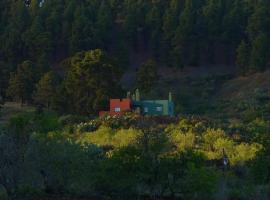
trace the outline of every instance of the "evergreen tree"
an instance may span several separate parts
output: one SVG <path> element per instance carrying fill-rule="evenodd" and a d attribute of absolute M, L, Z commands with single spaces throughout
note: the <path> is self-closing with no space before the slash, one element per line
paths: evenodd
<path fill-rule="evenodd" d="M 179 22 L 179 18 L 181 9 L 181 4 L 182 2 L 178 0 L 171 0 L 168 8 L 167 8 L 165 13 L 163 17 L 163 26 L 164 38 L 168 40 L 170 40 L 173 36 L 173 34 L 176 29 Z"/>
<path fill-rule="evenodd" d="M 48 107 L 46 108 L 50 108 L 54 99 L 56 91 L 57 85 L 57 79 L 55 74 L 51 71 L 43 75 L 43 76 L 40 80 L 36 86 L 36 91 L 34 94 L 34 99 L 36 103 Z"/>
<path fill-rule="evenodd" d="M 72 26 L 72 30 L 71 36 L 69 40 L 70 44 L 70 52 L 74 54 L 75 53 L 84 50 L 88 50 L 96 47 L 96 43 L 98 43 L 97 38 L 93 36 L 95 35 L 94 29 L 93 31 L 94 26 L 93 22 L 87 18 L 87 16 L 85 8 L 83 8 L 77 7 L 77 8 L 74 14 L 74 20 Z"/>
<path fill-rule="evenodd" d="M 136 87 L 140 89 L 142 91 L 146 93 L 150 91 L 155 85 L 155 84 L 158 80 L 158 68 L 156 62 L 152 60 L 148 60 L 148 61 L 142 64 L 138 70 L 136 74 Z"/>
<path fill-rule="evenodd" d="M 97 18 L 96 26 L 98 41 L 99 39 L 99 47 L 102 48 L 106 47 L 107 46 L 111 43 L 112 39 L 112 35 L 108 34 L 113 27 L 113 18 L 112 11 L 107 2 L 108 1 L 102 1 L 102 2 L 98 11 Z"/>
<path fill-rule="evenodd" d="M 261 33 L 252 41 L 252 46 L 250 60 L 251 69 L 254 71 L 261 71 L 265 70 L 269 63 L 269 58 L 270 52 L 269 43 L 270 45 L 269 39 L 265 34 Z"/>
<path fill-rule="evenodd" d="M 121 91 L 119 84 L 121 74 L 118 67 L 115 64 L 103 51 L 98 49 L 90 51 L 78 53 L 73 57 L 71 61 L 71 65 L 66 78 L 64 82 L 66 91 L 68 96 L 69 107 L 73 113 L 82 114 L 93 114 L 100 110 L 104 106 L 104 102 L 109 100 L 110 97 L 113 97 L 120 93 Z"/>
<path fill-rule="evenodd" d="M 0 112 L 5 102 L 3 97 L 0 95 Z M 0 115 L 1 117 L 1 112 Z"/>
<path fill-rule="evenodd" d="M 32 99 L 32 94 L 34 89 L 35 81 L 35 75 L 33 65 L 34 64 L 30 61 L 24 61 L 23 63 L 19 65 L 16 72 L 11 74 L 10 80 L 9 81 L 9 85 L 7 91 L 7 96 L 8 96 L 14 100 L 20 100 L 22 105 L 27 102 L 30 102 Z"/>
<path fill-rule="evenodd" d="M 240 74 L 245 75 L 249 70 L 249 48 L 248 44 L 244 41 L 242 41 L 237 50 L 237 61 L 236 61 Z"/>
<path fill-rule="evenodd" d="M 77 1 L 73 0 L 67 1 L 45 1 L 43 6 L 39 8 L 39 0 L 32 0 L 30 7 L 26 7 L 23 0 L 17 1 L 1 0 L 0 5 L 1 10 L 0 19 L 0 59 L 9 65 L 16 66 L 24 60 L 28 59 L 35 62 L 41 73 L 48 71 L 47 67 L 80 51 L 98 48 L 108 51 L 118 59 L 123 60 L 121 52 L 125 51 L 125 63 L 131 52 L 137 51 L 144 52 L 157 60 L 172 66 L 182 68 L 186 65 L 198 65 L 202 63 L 209 64 L 215 61 L 219 64 L 226 64 L 236 58 L 237 49 L 243 39 L 252 46 L 259 34 L 264 33 L 268 38 L 270 34 L 270 5 L 268 1 L 241 0 L 173 0 L 165 1 L 157 0 L 153 1 L 131 0 L 107 0 Z"/>
<path fill-rule="evenodd" d="M 32 24 L 31 28 L 26 31 L 23 35 L 23 39 L 25 43 L 25 47 L 28 53 L 28 57 L 35 61 L 38 61 L 40 57 L 44 56 L 48 58 L 50 58 L 52 51 L 53 46 L 52 45 L 52 41 L 51 37 L 52 37 L 51 33 L 47 32 L 43 24 L 43 19 L 39 16 L 37 16 Z"/>
<path fill-rule="evenodd" d="M 22 38 L 22 33 L 29 28 L 29 24 L 31 19 L 29 14 L 22 1 L 18 1 L 16 2 L 10 3 L 10 9 L 8 12 L 6 22 L 4 27 L 5 28 L 1 27 L 2 31 L 0 31 L 2 34 L 0 38 L 1 40 L 0 48 L 4 59 L 8 61 L 9 64 L 16 64 L 21 62 L 25 55 L 24 48 L 24 44 Z"/>
<path fill-rule="evenodd" d="M 5 63 L 1 62 L 0 63 L 0 111 L 4 103 L 5 99 L 5 91 L 7 87 L 8 81 L 8 69 Z M 1 113 L 0 115 L 1 117 Z"/>
<path fill-rule="evenodd" d="M 180 15 L 182 2 L 178 0 L 171 0 L 169 5 L 164 15 L 163 14 L 163 19 L 162 30 L 163 34 L 161 42 L 161 44 L 163 52 L 161 59 L 171 66 L 172 65 L 173 65 L 172 61 L 174 57 L 172 54 L 172 44 L 176 29 L 177 29 L 179 22 L 179 17 Z"/>
<path fill-rule="evenodd" d="M 198 28 L 198 21 L 200 17 L 200 13 L 201 1 L 196 0 L 192 0 L 190 1 L 186 1 L 185 4 L 184 8 L 180 16 L 179 20 L 179 24 L 176 30 L 173 40 L 172 45 L 173 43 L 173 54 L 175 66 L 182 69 L 184 66 L 188 61 L 184 53 L 189 51 L 188 46 L 188 44 L 194 44 L 198 38 L 198 34 L 200 34 L 202 30 Z M 198 46 L 196 49 L 195 48 L 191 49 L 191 54 L 198 53 L 197 48 L 198 50 Z M 199 55 L 194 56 L 194 55 L 190 56 L 199 58 Z M 194 49 L 197 51 L 192 51 Z"/>
<path fill-rule="evenodd" d="M 227 41 L 234 46 L 239 44 L 245 35 L 246 30 L 248 13 L 246 8 L 245 7 L 245 3 L 241 0 L 233 0 L 227 7 L 225 15 L 223 21 L 223 34 L 221 35 L 223 39 Z"/>
<path fill-rule="evenodd" d="M 158 59 L 160 56 L 160 41 L 162 34 L 162 13 L 161 9 L 162 5 L 160 2 L 154 2 L 151 9 L 146 16 L 146 25 L 148 29 L 149 34 L 151 39 L 150 40 L 150 46 L 156 59 Z"/>
<path fill-rule="evenodd" d="M 52 99 L 51 106 L 52 109 L 57 112 L 61 114 L 67 114 L 72 109 L 70 108 L 69 107 L 69 103 L 68 99 L 70 98 L 67 93 L 67 91 L 65 87 L 65 83 L 63 82 L 60 83 L 60 84 L 56 86 L 55 91 L 55 93 Z"/>
<path fill-rule="evenodd" d="M 147 2 L 146 1 L 126 0 L 124 1 L 123 2 L 123 9 L 124 7 L 123 14 L 124 18 L 123 29 L 124 34 L 125 32 L 126 39 L 132 47 L 136 49 L 138 41 L 138 37 L 141 32 L 144 28 L 145 24 L 146 6 Z"/>
<path fill-rule="evenodd" d="M 226 2 L 228 1 L 232 2 L 229 0 L 208 0 L 203 8 L 203 13 L 204 21 L 206 25 L 207 29 L 207 34 L 208 38 L 211 42 L 215 42 L 219 37 L 221 34 L 223 30 L 222 29 L 223 20 L 224 16 L 224 12 L 226 7 Z"/>
<path fill-rule="evenodd" d="M 259 2 L 261 3 L 256 4 L 256 6 L 254 9 L 254 11 L 250 17 L 248 21 L 248 23 L 247 30 L 250 41 L 253 41 L 260 33 L 264 33 L 268 35 L 270 34 L 270 12 L 269 8 L 264 1 Z"/>
<path fill-rule="evenodd" d="M 3 62 L 0 61 L 0 95 L 4 100 L 5 96 L 5 92 L 7 88 L 9 79 L 9 70 L 10 70 L 7 64 Z"/>

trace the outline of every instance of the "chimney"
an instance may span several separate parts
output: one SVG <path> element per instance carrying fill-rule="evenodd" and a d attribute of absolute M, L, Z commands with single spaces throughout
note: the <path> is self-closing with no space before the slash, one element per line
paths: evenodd
<path fill-rule="evenodd" d="M 132 94 L 132 100 L 135 101 L 136 99 L 135 94 Z"/>
<path fill-rule="evenodd" d="M 172 102 L 172 94 L 173 93 L 169 92 L 169 102 Z"/>
<path fill-rule="evenodd" d="M 135 99 L 136 101 L 140 101 L 140 94 L 139 89 L 136 89 L 135 94 Z"/>
<path fill-rule="evenodd" d="M 129 90 L 127 93 L 127 99 L 130 99 L 131 97 L 131 92 Z"/>

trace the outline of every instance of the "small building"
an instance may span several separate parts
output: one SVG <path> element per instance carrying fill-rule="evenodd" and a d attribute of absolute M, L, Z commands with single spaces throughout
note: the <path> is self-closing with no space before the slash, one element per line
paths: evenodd
<path fill-rule="evenodd" d="M 133 107 L 134 109 L 139 111 L 141 115 L 159 116 L 173 116 L 174 114 L 174 104 L 172 101 L 166 100 L 144 100 L 142 101 L 134 101 L 133 103 Z"/>
<path fill-rule="evenodd" d="M 110 102 L 110 110 L 108 111 L 100 111 L 99 114 L 100 117 L 107 115 L 112 116 L 120 116 L 127 112 L 131 111 L 132 100 L 127 98 L 125 99 L 111 99 Z"/>
<path fill-rule="evenodd" d="M 174 116 L 174 103 L 172 100 L 172 96 L 170 92 L 169 94 L 169 98 L 166 100 L 141 100 L 139 90 L 137 89 L 134 95 L 133 94 L 131 99 L 130 94 L 131 93 L 128 93 L 127 98 L 120 100 L 122 99 L 111 99 L 110 102 L 110 111 L 101 111 L 99 114 L 100 117 L 107 115 L 112 116 L 121 116 L 127 112 L 133 111 L 141 115 L 158 116 Z"/>

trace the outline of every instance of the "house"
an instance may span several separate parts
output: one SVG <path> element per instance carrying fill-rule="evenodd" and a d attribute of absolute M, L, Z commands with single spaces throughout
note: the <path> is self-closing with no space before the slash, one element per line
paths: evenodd
<path fill-rule="evenodd" d="M 133 103 L 133 107 L 136 111 L 136 107 L 140 114 L 144 115 L 163 116 L 173 116 L 174 114 L 174 103 L 168 100 L 144 100 L 142 101 L 134 101 Z"/>
<path fill-rule="evenodd" d="M 100 117 L 107 115 L 112 116 L 121 116 L 127 112 L 133 111 L 141 115 L 158 116 L 174 116 L 174 104 L 172 100 L 172 96 L 170 92 L 169 94 L 169 98 L 166 100 L 141 100 L 139 90 L 137 89 L 135 93 L 131 97 L 130 93 L 128 93 L 127 98 L 120 100 L 122 99 L 111 99 L 110 102 L 110 110 L 108 111 L 101 111 L 99 114 Z"/>
<path fill-rule="evenodd" d="M 125 99 L 111 99 L 110 102 L 110 110 L 108 111 L 100 111 L 99 114 L 100 117 L 107 115 L 112 116 L 121 116 L 125 113 L 131 111 L 132 100 L 127 98 Z"/>

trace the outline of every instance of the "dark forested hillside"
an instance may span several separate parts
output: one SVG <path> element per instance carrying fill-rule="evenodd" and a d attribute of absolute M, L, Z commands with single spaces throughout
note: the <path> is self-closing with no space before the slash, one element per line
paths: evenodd
<path fill-rule="evenodd" d="M 170 0 L 166 1 L 158 0 L 153 1 L 129 0 L 86 0 L 82 1 L 68 0 L 33 0 L 28 2 L 21 0 L 1 0 L 0 5 L 0 95 L 4 97 L 15 98 L 23 103 L 28 102 L 32 103 L 37 98 L 33 97 L 39 80 L 43 78 L 44 73 L 56 72 L 63 79 L 69 72 L 72 58 L 79 52 L 100 49 L 102 53 L 113 58 L 114 67 L 119 72 L 117 77 L 111 77 L 118 82 L 122 73 L 132 66 L 137 65 L 140 60 L 152 59 L 159 65 L 181 69 L 185 67 L 204 65 L 217 65 L 238 66 L 237 71 L 243 75 L 253 72 L 265 70 L 268 66 L 270 50 L 269 42 L 270 28 L 270 2 L 266 0 L 262 1 L 246 0 Z M 99 96 L 95 101 L 91 96 L 90 102 L 103 101 L 109 97 L 108 93 L 104 92 L 104 82 L 99 86 L 93 86 L 94 96 Z M 67 94 L 68 87 L 65 83 L 61 83 L 55 88 L 53 94 Z M 66 110 L 60 98 L 54 101 L 62 106 L 58 110 Z M 93 106 L 99 109 L 103 106 Z M 133 54 L 140 55 L 134 58 Z"/>
<path fill-rule="evenodd" d="M 82 1 L 68 0 L 47 0 L 41 5 L 39 0 L 32 0 L 29 8 L 25 5 L 23 0 L 1 0 L 0 5 L 1 10 L 0 27 L 1 44 L 0 52 L 1 60 L 14 71 L 16 65 L 25 60 L 30 60 L 36 63 L 41 70 L 48 70 L 50 64 L 57 62 L 79 51 L 100 48 L 117 57 L 124 64 L 128 66 L 127 62 L 130 50 L 148 52 L 160 62 L 164 62 L 169 66 L 182 67 L 186 65 L 198 65 L 202 63 L 222 63 L 231 64 L 235 62 L 237 57 L 237 62 L 243 72 L 254 70 L 261 70 L 265 68 L 268 62 L 269 49 L 268 45 L 270 21 L 269 1 L 239 0 L 157 0 L 153 1 L 127 0 L 122 1 L 116 0 L 86 0 Z"/>

